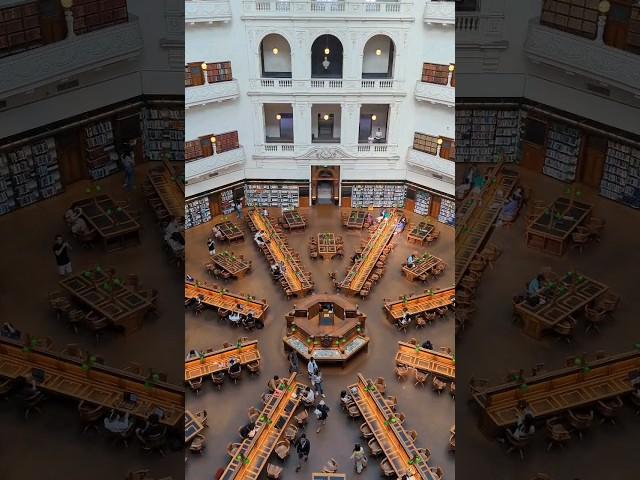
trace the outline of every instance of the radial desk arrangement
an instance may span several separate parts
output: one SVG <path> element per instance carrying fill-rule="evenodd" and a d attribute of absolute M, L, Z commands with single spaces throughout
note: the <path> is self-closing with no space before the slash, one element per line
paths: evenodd
<path fill-rule="evenodd" d="M 364 284 L 371 274 L 385 248 L 390 242 L 393 237 L 397 223 L 399 222 L 401 216 L 398 212 L 394 212 L 388 220 L 381 222 L 376 230 L 370 237 L 367 244 L 362 252 L 362 258 L 353 264 L 344 279 L 340 284 L 342 291 L 348 294 L 358 294 L 362 289 Z"/>

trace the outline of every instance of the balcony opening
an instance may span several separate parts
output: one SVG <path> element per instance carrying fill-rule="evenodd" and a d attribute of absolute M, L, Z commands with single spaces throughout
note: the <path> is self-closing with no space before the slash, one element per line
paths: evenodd
<path fill-rule="evenodd" d="M 343 48 L 341 43 L 334 35 L 322 35 L 315 40 L 311 49 L 311 78 L 342 78 L 343 66 Z"/>
<path fill-rule="evenodd" d="M 366 42 L 363 52 L 362 75 L 362 79 L 388 79 L 393 78 L 393 70 L 395 49 L 392 39 L 385 35 L 375 35 Z"/>
<path fill-rule="evenodd" d="M 341 117 L 341 109 L 340 105 L 313 105 L 311 114 L 312 128 L 312 143 L 340 143 Z"/>
<path fill-rule="evenodd" d="M 389 106 L 380 104 L 361 105 L 359 124 L 359 132 L 358 141 L 360 144 L 375 143 L 387 143 L 388 118 Z"/>
<path fill-rule="evenodd" d="M 291 55 L 291 50 L 288 41 L 282 36 L 278 34 L 269 34 L 263 38 L 260 44 L 261 68 L 261 72 L 262 78 L 292 78 Z"/>
<path fill-rule="evenodd" d="M 264 104 L 264 111 L 265 135 L 265 143 L 293 143 L 294 139 L 293 124 L 293 110 L 291 104 Z"/>

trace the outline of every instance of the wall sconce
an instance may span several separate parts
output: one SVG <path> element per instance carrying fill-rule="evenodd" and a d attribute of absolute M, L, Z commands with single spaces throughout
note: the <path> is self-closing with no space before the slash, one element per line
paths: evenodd
<path fill-rule="evenodd" d="M 329 120 L 329 116 L 328 114 L 324 114 L 323 118 L 325 121 Z"/>
<path fill-rule="evenodd" d="M 598 10 L 602 15 L 606 15 L 610 10 L 610 2 L 606 0 L 604 0 L 598 3 Z"/>
<path fill-rule="evenodd" d="M 448 68 L 449 72 L 453 72 L 455 70 L 455 66 L 454 64 L 450 64 Z"/>
<path fill-rule="evenodd" d="M 376 121 L 377 119 L 377 115 L 373 114 L 371 117 L 372 121 Z"/>
<path fill-rule="evenodd" d="M 213 137 L 210 137 L 210 141 L 212 146 L 214 156 L 216 153 L 217 155 L 216 143 L 217 141 L 215 136 L 211 136 Z"/>
<path fill-rule="evenodd" d="M 282 116 L 281 118 L 281 114 L 276 114 L 276 118 L 277 120 L 281 120 Z"/>
<path fill-rule="evenodd" d="M 329 55 L 330 54 L 330 50 L 328 47 L 324 49 L 324 53 L 325 55 Z"/>
<path fill-rule="evenodd" d="M 213 137 L 210 137 L 210 142 L 215 145 L 217 141 L 215 136 L 211 136 Z"/>
<path fill-rule="evenodd" d="M 378 57 L 379 56 L 382 54 L 382 50 L 380 49 L 376 49 L 375 53 Z"/>
<path fill-rule="evenodd" d="M 438 138 L 437 141 L 437 143 L 439 146 L 443 144 L 443 140 L 442 138 Z"/>
<path fill-rule="evenodd" d="M 205 62 L 204 61 L 201 65 L 201 69 L 204 71 L 208 70 L 207 69 L 207 63 Z"/>
<path fill-rule="evenodd" d="M 72 9 L 73 5 L 73 0 L 61 0 L 60 3 L 64 10 L 65 22 L 66 22 L 67 32 L 66 38 L 71 38 L 75 37 L 74 26 L 74 21 Z"/>
<path fill-rule="evenodd" d="M 273 48 L 272 52 L 273 52 L 274 55 L 278 55 L 279 51 L 278 48 Z"/>

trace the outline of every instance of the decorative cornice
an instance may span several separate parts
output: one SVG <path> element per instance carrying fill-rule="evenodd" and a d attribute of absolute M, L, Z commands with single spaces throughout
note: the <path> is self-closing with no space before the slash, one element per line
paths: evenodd
<path fill-rule="evenodd" d="M 142 36 L 137 17 L 130 15 L 128 22 L 104 28 L 10 56 L 0 60 L 0 95 L 6 97 L 70 78 L 79 74 L 138 56 L 143 48 Z"/>
<path fill-rule="evenodd" d="M 309 160 L 313 159 L 324 160 L 335 160 L 342 159 L 347 160 L 356 159 L 359 158 L 350 154 L 340 147 L 312 147 L 302 155 L 296 157 L 296 160 Z"/>
<path fill-rule="evenodd" d="M 189 108 L 216 102 L 231 100 L 238 98 L 240 94 L 237 80 L 234 79 L 230 81 L 213 83 L 185 88 L 185 108 Z"/>
<path fill-rule="evenodd" d="M 424 22 L 429 23 L 437 23 L 443 25 L 451 25 L 455 24 L 455 1 L 437 1 L 427 0 L 425 4 L 424 17 Z"/>
<path fill-rule="evenodd" d="M 420 101 L 425 101 L 445 105 L 449 107 L 455 107 L 455 88 L 447 85 L 442 85 L 418 81 L 416 84 L 415 93 L 416 99 Z"/>
<path fill-rule="evenodd" d="M 591 40 L 538 24 L 540 19 L 534 19 L 530 23 L 525 46 L 525 51 L 532 61 L 547 64 L 573 74 L 577 74 L 632 93 L 636 95 L 640 94 L 640 58 L 637 54 L 610 47 L 595 40 Z"/>
<path fill-rule="evenodd" d="M 231 20 L 232 14 L 229 0 L 185 0 L 185 24 L 221 22 L 227 22 Z"/>

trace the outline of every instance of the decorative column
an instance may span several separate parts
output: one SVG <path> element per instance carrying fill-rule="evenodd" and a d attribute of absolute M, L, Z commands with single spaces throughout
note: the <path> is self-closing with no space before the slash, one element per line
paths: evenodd
<path fill-rule="evenodd" d="M 72 13 L 73 0 L 61 0 L 61 6 L 63 7 L 67 30 L 66 39 L 70 39 L 75 37 L 73 11 Z"/>
<path fill-rule="evenodd" d="M 264 111 L 264 107 L 263 103 L 257 101 L 253 103 L 253 105 L 254 139 L 254 145 L 263 145 L 265 142 L 265 126 Z"/>
<path fill-rule="evenodd" d="M 358 103 L 341 103 L 341 145 L 349 147 L 356 145 L 358 142 L 358 130 L 359 126 L 360 104 Z"/>
<path fill-rule="evenodd" d="M 294 133 L 294 143 L 297 151 L 301 150 L 300 146 L 309 145 L 311 142 L 311 105 L 308 103 L 301 103 L 293 103 Z"/>
<path fill-rule="evenodd" d="M 387 144 L 394 144 L 398 142 L 395 135 L 396 127 L 398 121 L 399 107 L 399 102 L 394 102 L 389 104 L 389 109 L 388 116 L 386 137 L 387 139 Z"/>
<path fill-rule="evenodd" d="M 291 46 L 292 55 L 291 59 L 292 65 L 292 76 L 293 80 L 305 80 L 311 78 L 311 51 L 309 43 L 308 45 L 307 33 L 303 31 L 295 31 L 295 42 Z"/>
<path fill-rule="evenodd" d="M 600 14 L 598 18 L 597 42 L 600 44 L 604 44 L 604 32 L 606 24 L 607 16 L 609 12 L 610 8 L 610 2 L 606 0 L 602 0 L 598 6 L 598 10 Z"/>

